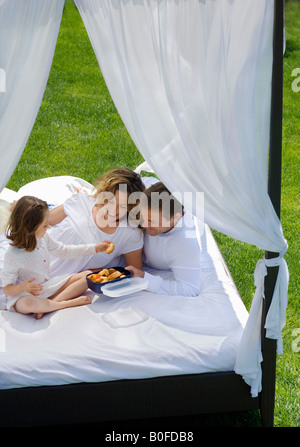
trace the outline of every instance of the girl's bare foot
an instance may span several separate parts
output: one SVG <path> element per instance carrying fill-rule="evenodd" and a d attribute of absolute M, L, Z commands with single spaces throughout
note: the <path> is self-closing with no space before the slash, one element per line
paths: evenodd
<path fill-rule="evenodd" d="M 62 308 L 67 307 L 75 307 L 90 304 L 91 302 L 91 298 L 92 297 L 83 295 L 84 296 L 82 296 L 72 299 L 64 301 L 58 302 L 56 303 L 64 304 Z"/>
<path fill-rule="evenodd" d="M 60 301 L 56 302 L 57 304 L 57 308 L 52 310 L 58 310 L 70 307 L 76 307 L 86 305 L 91 303 L 91 297 L 89 296 L 81 296 L 76 298 L 64 301 Z M 36 313 L 35 316 L 36 319 L 41 319 L 44 314 L 45 313 Z"/>

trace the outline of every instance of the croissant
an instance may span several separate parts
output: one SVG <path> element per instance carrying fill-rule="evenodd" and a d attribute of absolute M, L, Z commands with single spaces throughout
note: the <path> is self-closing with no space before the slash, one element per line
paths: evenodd
<path fill-rule="evenodd" d="M 119 278 L 121 275 L 122 274 L 118 271 L 115 271 L 109 275 L 108 278 L 109 281 Z"/>
<path fill-rule="evenodd" d="M 114 243 L 111 242 L 107 248 L 106 251 L 106 253 L 111 254 L 114 249 Z"/>

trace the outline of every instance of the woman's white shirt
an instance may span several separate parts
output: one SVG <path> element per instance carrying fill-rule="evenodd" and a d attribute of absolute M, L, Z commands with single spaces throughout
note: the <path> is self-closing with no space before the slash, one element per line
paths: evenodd
<path fill-rule="evenodd" d="M 83 244 L 98 243 L 105 240 L 111 240 L 115 246 L 113 253 L 109 254 L 105 252 L 101 252 L 89 257 L 63 260 L 54 258 L 51 260 L 50 273 L 51 276 L 65 273 L 70 273 L 87 269 L 118 266 L 125 266 L 125 260 L 124 255 L 142 248 L 143 246 L 143 233 L 137 228 L 130 226 L 127 220 L 121 221 L 113 234 L 108 234 L 99 229 L 94 220 L 92 211 L 96 202 L 93 197 L 85 193 L 79 193 L 73 195 L 63 203 L 65 213 L 67 216 L 62 222 L 52 227 L 48 231 L 53 238 L 66 244 Z"/>

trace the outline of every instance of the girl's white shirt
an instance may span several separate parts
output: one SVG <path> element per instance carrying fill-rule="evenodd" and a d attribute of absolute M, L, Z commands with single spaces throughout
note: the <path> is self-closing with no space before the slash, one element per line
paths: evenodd
<path fill-rule="evenodd" d="M 9 245 L 4 257 L 4 263 L 2 271 L 2 287 L 10 284 L 17 285 L 31 278 L 36 278 L 35 282 L 43 285 L 43 289 L 39 296 L 41 298 L 47 298 L 57 291 L 67 280 L 71 274 L 62 274 L 50 279 L 50 256 L 53 255 L 60 258 L 67 259 L 78 257 L 90 256 L 96 253 L 95 244 L 73 245 L 67 245 L 55 240 L 47 233 L 42 238 L 38 239 L 36 248 L 31 252 Z M 27 292 L 23 292 L 15 296 L 7 296 L 7 309 L 11 308 L 20 297 L 28 294 Z"/>

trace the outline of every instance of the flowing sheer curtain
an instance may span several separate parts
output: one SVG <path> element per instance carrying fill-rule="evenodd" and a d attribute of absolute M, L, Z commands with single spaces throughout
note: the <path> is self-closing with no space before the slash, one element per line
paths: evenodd
<path fill-rule="evenodd" d="M 273 0 L 220 1 L 130 0 L 77 0 L 76 2 L 95 50 L 101 69 L 114 101 L 129 131 L 139 150 L 162 181 L 173 191 L 200 191 L 205 193 L 205 220 L 211 226 L 236 238 L 275 252 L 282 250 L 282 232 L 267 193 L 267 172 L 272 58 Z"/>
<path fill-rule="evenodd" d="M 0 63 L 2 86 L 0 90 L 0 191 L 5 187 L 15 168 L 24 149 L 37 115 L 40 106 L 50 70 L 59 29 L 64 4 L 64 0 L 0 0 Z"/>
<path fill-rule="evenodd" d="M 274 0 L 190 0 L 186 1 L 168 0 L 75 0 L 95 51 L 102 72 L 117 108 L 136 146 L 157 175 L 172 192 L 204 192 L 204 206 L 205 222 L 214 228 L 232 237 L 255 245 L 262 249 L 284 254 L 287 246 L 279 220 L 274 210 L 267 192 L 267 176 L 271 91 L 273 21 Z M 236 370 L 250 384 L 254 397 L 260 390 L 260 369 L 261 355 L 259 329 L 264 276 L 266 272 L 266 263 L 264 259 L 258 263 L 255 275 L 257 288 L 237 360 Z M 280 344 L 286 303 L 288 271 L 281 255 L 276 261 L 280 266 L 278 284 L 268 317 L 268 336 L 276 338 Z M 184 204 L 193 214 L 197 214 L 197 202 L 191 199 Z"/>

